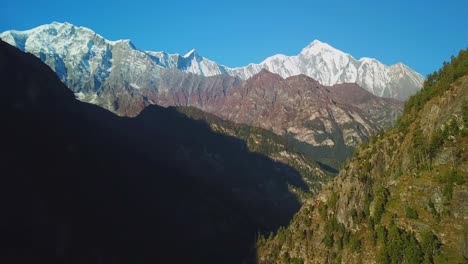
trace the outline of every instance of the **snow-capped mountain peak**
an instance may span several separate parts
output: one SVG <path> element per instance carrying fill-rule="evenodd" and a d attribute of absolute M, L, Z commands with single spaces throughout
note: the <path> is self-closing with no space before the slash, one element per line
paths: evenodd
<path fill-rule="evenodd" d="M 165 68 L 174 68 L 178 69 L 182 71 L 204 76 L 211 76 L 223 74 L 226 74 L 225 68 L 217 63 L 199 55 L 199 54 L 194 48 L 182 56 L 179 54 L 169 54 L 163 51 L 159 52 L 147 51 L 145 52 L 156 59 L 158 65 Z"/>
<path fill-rule="evenodd" d="M 345 55 L 346 54 L 334 48 L 328 44 L 320 41 L 318 40 L 314 40 L 314 41 L 304 48 L 302 50 L 300 54 L 305 55 L 317 55 L 323 53 L 333 53 Z"/>
<path fill-rule="evenodd" d="M 0 38 L 9 43 L 16 46 L 24 51 L 34 54 L 47 64 L 56 72 L 60 79 L 76 92 L 95 92 L 99 90 L 102 84 L 106 82 L 114 70 L 133 72 L 134 78 L 138 74 L 156 66 L 156 65 L 144 52 L 137 50 L 130 40 L 126 39 L 111 41 L 106 39 L 89 28 L 78 26 L 68 23 L 53 22 L 53 23 L 37 27 L 30 30 L 22 31 L 7 31 L 0 34 Z"/>
<path fill-rule="evenodd" d="M 225 68 L 230 75 L 238 76 L 243 79 L 247 79 L 256 74 L 262 69 L 266 69 L 285 78 L 296 75 L 303 74 L 308 76 L 318 81 L 323 85 L 331 85 L 343 83 L 357 83 L 362 87 L 376 95 L 383 97 L 389 97 L 404 100 L 421 89 L 424 78 L 419 74 L 402 63 L 391 66 L 387 66 L 373 58 L 364 57 L 358 60 L 349 54 L 336 49 L 330 45 L 315 39 L 297 55 L 293 56 L 277 55 L 268 58 L 258 64 L 251 64 L 245 67 L 233 68 Z M 394 74 L 399 69 L 400 74 Z"/>

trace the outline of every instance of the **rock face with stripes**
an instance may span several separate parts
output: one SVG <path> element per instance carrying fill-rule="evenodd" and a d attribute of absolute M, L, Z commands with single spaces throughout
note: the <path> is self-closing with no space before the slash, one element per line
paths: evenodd
<path fill-rule="evenodd" d="M 222 103 L 209 110 L 226 119 L 272 130 L 278 134 L 291 136 L 301 141 L 313 146 L 340 147 L 351 147 L 363 141 L 379 130 L 392 124 L 401 111 L 402 104 L 398 100 L 377 97 L 355 84 L 345 84 L 330 86 L 324 86 L 315 80 L 305 75 L 294 76 L 285 79 L 276 74 L 264 70 L 249 79 L 241 86 L 233 87 Z"/>

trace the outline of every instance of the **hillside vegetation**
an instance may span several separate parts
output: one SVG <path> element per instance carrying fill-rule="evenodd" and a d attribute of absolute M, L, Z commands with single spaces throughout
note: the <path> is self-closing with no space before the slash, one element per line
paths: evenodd
<path fill-rule="evenodd" d="M 274 234 L 267 236 L 260 235 L 257 242 L 258 258 L 259 263 L 467 263 L 468 257 L 468 113 L 468 50 L 463 50 L 439 70 L 429 75 L 422 90 L 406 103 L 403 115 L 393 129 L 375 136 L 366 144 L 359 147 L 352 158 L 344 167 L 340 174 L 313 199 L 308 200 L 286 228 L 281 228 Z"/>

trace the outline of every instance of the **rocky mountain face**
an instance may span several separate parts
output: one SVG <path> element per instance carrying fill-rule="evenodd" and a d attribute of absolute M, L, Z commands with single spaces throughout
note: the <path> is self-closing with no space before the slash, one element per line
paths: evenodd
<path fill-rule="evenodd" d="M 204 76 L 212 76 L 224 74 L 227 74 L 225 67 L 220 65 L 215 62 L 203 57 L 199 55 L 195 49 L 194 49 L 182 56 L 178 54 L 169 54 L 165 52 L 160 52 L 146 51 L 146 53 L 156 58 L 157 64 L 165 68 L 171 69 L 172 68 L 178 69 L 184 72 L 191 73 Z"/>
<path fill-rule="evenodd" d="M 466 263 L 468 259 L 467 235 L 468 161 L 468 50 L 464 50 L 426 81 L 423 89 L 406 103 L 404 112 L 396 127 L 372 138 L 368 144 L 359 148 L 350 162 L 346 164 L 340 174 L 314 198 L 307 201 L 287 228 L 282 228 L 268 237 L 260 237 L 257 244 L 259 263 Z"/>
<path fill-rule="evenodd" d="M 373 134 L 392 123 L 401 112 L 401 103 L 395 100 L 377 97 L 354 84 L 335 85 L 330 87 L 321 85 L 310 77 L 303 75 L 295 76 L 284 79 L 279 75 L 263 70 L 248 80 L 241 86 L 236 86 L 232 88 L 224 99 L 217 104 L 212 104 L 201 106 L 203 110 L 214 113 L 222 118 L 234 121 L 271 130 L 277 134 L 288 136 L 316 149 L 320 156 L 334 156 L 339 159 L 344 159 L 354 146 L 366 140 Z"/>
<path fill-rule="evenodd" d="M 248 80 L 244 81 L 224 75 L 209 77 L 203 77 L 195 75 L 183 75 L 174 69 L 172 74 L 165 74 L 160 78 L 161 89 L 145 89 L 137 92 L 123 88 L 117 93 L 111 87 L 119 87 L 120 80 L 114 80 L 104 85 L 102 92 L 95 100 L 99 104 L 122 115 L 135 116 L 147 105 L 155 104 L 165 106 L 191 106 L 216 115 L 224 119 L 270 130 L 277 134 L 291 138 L 307 152 L 324 161 L 330 159 L 344 160 L 356 145 L 367 140 L 369 136 L 392 124 L 401 112 L 402 103 L 396 100 L 377 97 L 354 84 L 345 84 L 329 87 L 323 86 L 309 77 L 302 75 L 284 79 L 278 75 L 264 70 Z"/>
<path fill-rule="evenodd" d="M 99 105 L 119 115 L 132 117 L 136 116 L 146 107 L 150 105 L 171 106 L 193 106 L 214 113 L 210 106 L 221 104 L 230 90 L 234 87 L 243 84 L 240 79 L 225 75 L 209 77 L 183 73 L 175 69 L 166 70 L 162 69 L 164 72 L 158 75 L 158 86 L 146 86 L 147 88 L 136 89 L 126 83 L 121 74 L 112 75 L 109 79 L 103 86 L 101 90 L 96 93 L 89 95 L 76 94 L 79 99 L 83 101 Z"/>
<path fill-rule="evenodd" d="M 0 80 L 2 84 L 1 111 L 3 128 L 0 134 L 5 141 L 0 152 L 3 158 L 0 181 L 0 205 L 3 215 L 0 219 L 0 263 L 88 263 L 98 261 L 102 263 L 220 263 L 255 263 L 254 240 L 258 230 L 274 230 L 288 222 L 301 205 L 300 197 L 306 198 L 332 176 L 317 164 L 289 146 L 287 141 L 269 131 L 231 123 L 212 117 L 209 122 L 205 114 L 188 110 L 148 106 L 135 118 L 120 117 L 100 107 L 78 101 L 72 91 L 65 87 L 54 72 L 37 58 L 0 41 Z M 187 116 L 199 116 L 196 120 Z"/>
<path fill-rule="evenodd" d="M 56 71 L 62 81 L 77 93 L 81 92 L 85 94 L 98 91 L 103 84 L 115 72 L 123 75 L 112 78 L 123 78 L 129 88 L 139 89 L 158 86 L 159 76 L 165 72 L 161 69 L 177 69 L 181 71 L 203 76 L 211 76 L 226 74 L 238 77 L 245 80 L 266 69 L 285 78 L 296 75 L 303 74 L 313 78 L 322 84 L 329 86 L 342 83 L 356 83 L 376 96 L 393 98 L 404 100 L 421 88 L 423 77 L 402 63 L 387 66 L 374 59 L 364 58 L 357 60 L 350 55 L 336 49 L 327 44 L 316 40 L 305 48 L 296 56 L 275 55 L 258 64 L 251 64 L 245 67 L 231 68 L 219 64 L 203 57 L 193 50 L 182 56 L 178 54 L 168 54 L 164 52 L 141 51 L 135 48 L 129 40 L 111 41 L 107 40 L 89 29 L 82 27 L 76 27 L 67 23 L 53 23 L 25 31 L 7 31 L 0 34 L 1 39 L 23 50 L 31 53 L 39 57 Z"/>

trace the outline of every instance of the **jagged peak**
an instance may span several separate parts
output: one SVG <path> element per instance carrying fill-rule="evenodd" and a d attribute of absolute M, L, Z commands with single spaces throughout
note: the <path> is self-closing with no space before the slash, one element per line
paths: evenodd
<path fill-rule="evenodd" d="M 362 63 L 373 63 L 382 64 L 381 62 L 374 58 L 367 57 L 363 57 L 358 60 L 358 61 Z"/>
<path fill-rule="evenodd" d="M 133 45 L 133 44 L 130 39 L 119 39 L 121 40 L 111 41 L 107 41 L 114 44 L 123 43 Z"/>
<path fill-rule="evenodd" d="M 67 22 L 59 22 L 55 21 L 48 24 L 46 24 L 27 30 L 11 30 L 0 33 L 0 36 L 12 35 L 13 37 L 17 36 L 22 36 L 25 38 L 29 38 L 33 35 L 45 35 L 45 34 L 54 36 L 62 34 L 68 38 L 71 34 L 75 35 L 79 35 L 85 32 L 91 36 L 96 36 L 102 39 L 107 43 L 111 45 L 127 45 L 133 49 L 136 49 L 134 44 L 132 43 L 130 39 L 109 40 L 98 34 L 91 29 L 83 26 L 77 26 L 71 23 Z"/>
<path fill-rule="evenodd" d="M 404 64 L 405 63 L 399 62 L 398 63 L 391 65 L 390 68 L 398 69 L 407 70 L 410 68 Z"/>
<path fill-rule="evenodd" d="M 65 21 L 66 22 L 62 22 L 54 21 L 51 23 L 49 24 L 58 25 L 72 25 L 72 26 L 74 25 L 70 23 Z"/>
<path fill-rule="evenodd" d="M 320 53 L 327 52 L 340 53 L 344 54 L 345 53 L 335 48 L 324 42 L 322 42 L 318 40 L 315 40 L 313 41 L 301 51 L 301 54 L 306 55 L 313 54 L 311 55 L 316 55 Z"/>
<path fill-rule="evenodd" d="M 319 41 L 321 40 L 316 39 L 312 41 L 308 46 L 308 47 L 315 46 L 331 47 L 331 46 L 324 42 Z"/>
<path fill-rule="evenodd" d="M 409 67 L 403 63 L 401 62 L 397 62 L 399 63 L 394 64 L 389 67 L 390 72 L 403 74 L 412 76 L 420 79 L 415 79 L 415 81 L 417 81 L 422 85 L 424 78 L 424 76 L 423 76 Z"/>
<path fill-rule="evenodd" d="M 199 56 L 196 50 L 197 49 L 192 49 L 183 56 L 184 58 L 188 58 L 192 56 Z"/>
<path fill-rule="evenodd" d="M 80 27 L 75 26 L 75 25 L 68 22 L 59 22 L 55 21 L 49 24 L 45 24 L 29 30 L 22 31 L 20 32 L 31 33 L 35 33 L 50 29 L 52 28 L 57 30 L 64 29 L 73 29 L 78 28 L 89 31 L 94 32 L 94 31 L 88 28 L 79 26 Z"/>
<path fill-rule="evenodd" d="M 53 21 L 52 23 L 48 24 L 45 25 L 54 26 L 58 26 L 77 27 L 73 24 L 65 21 L 66 22 L 63 22 Z"/>

